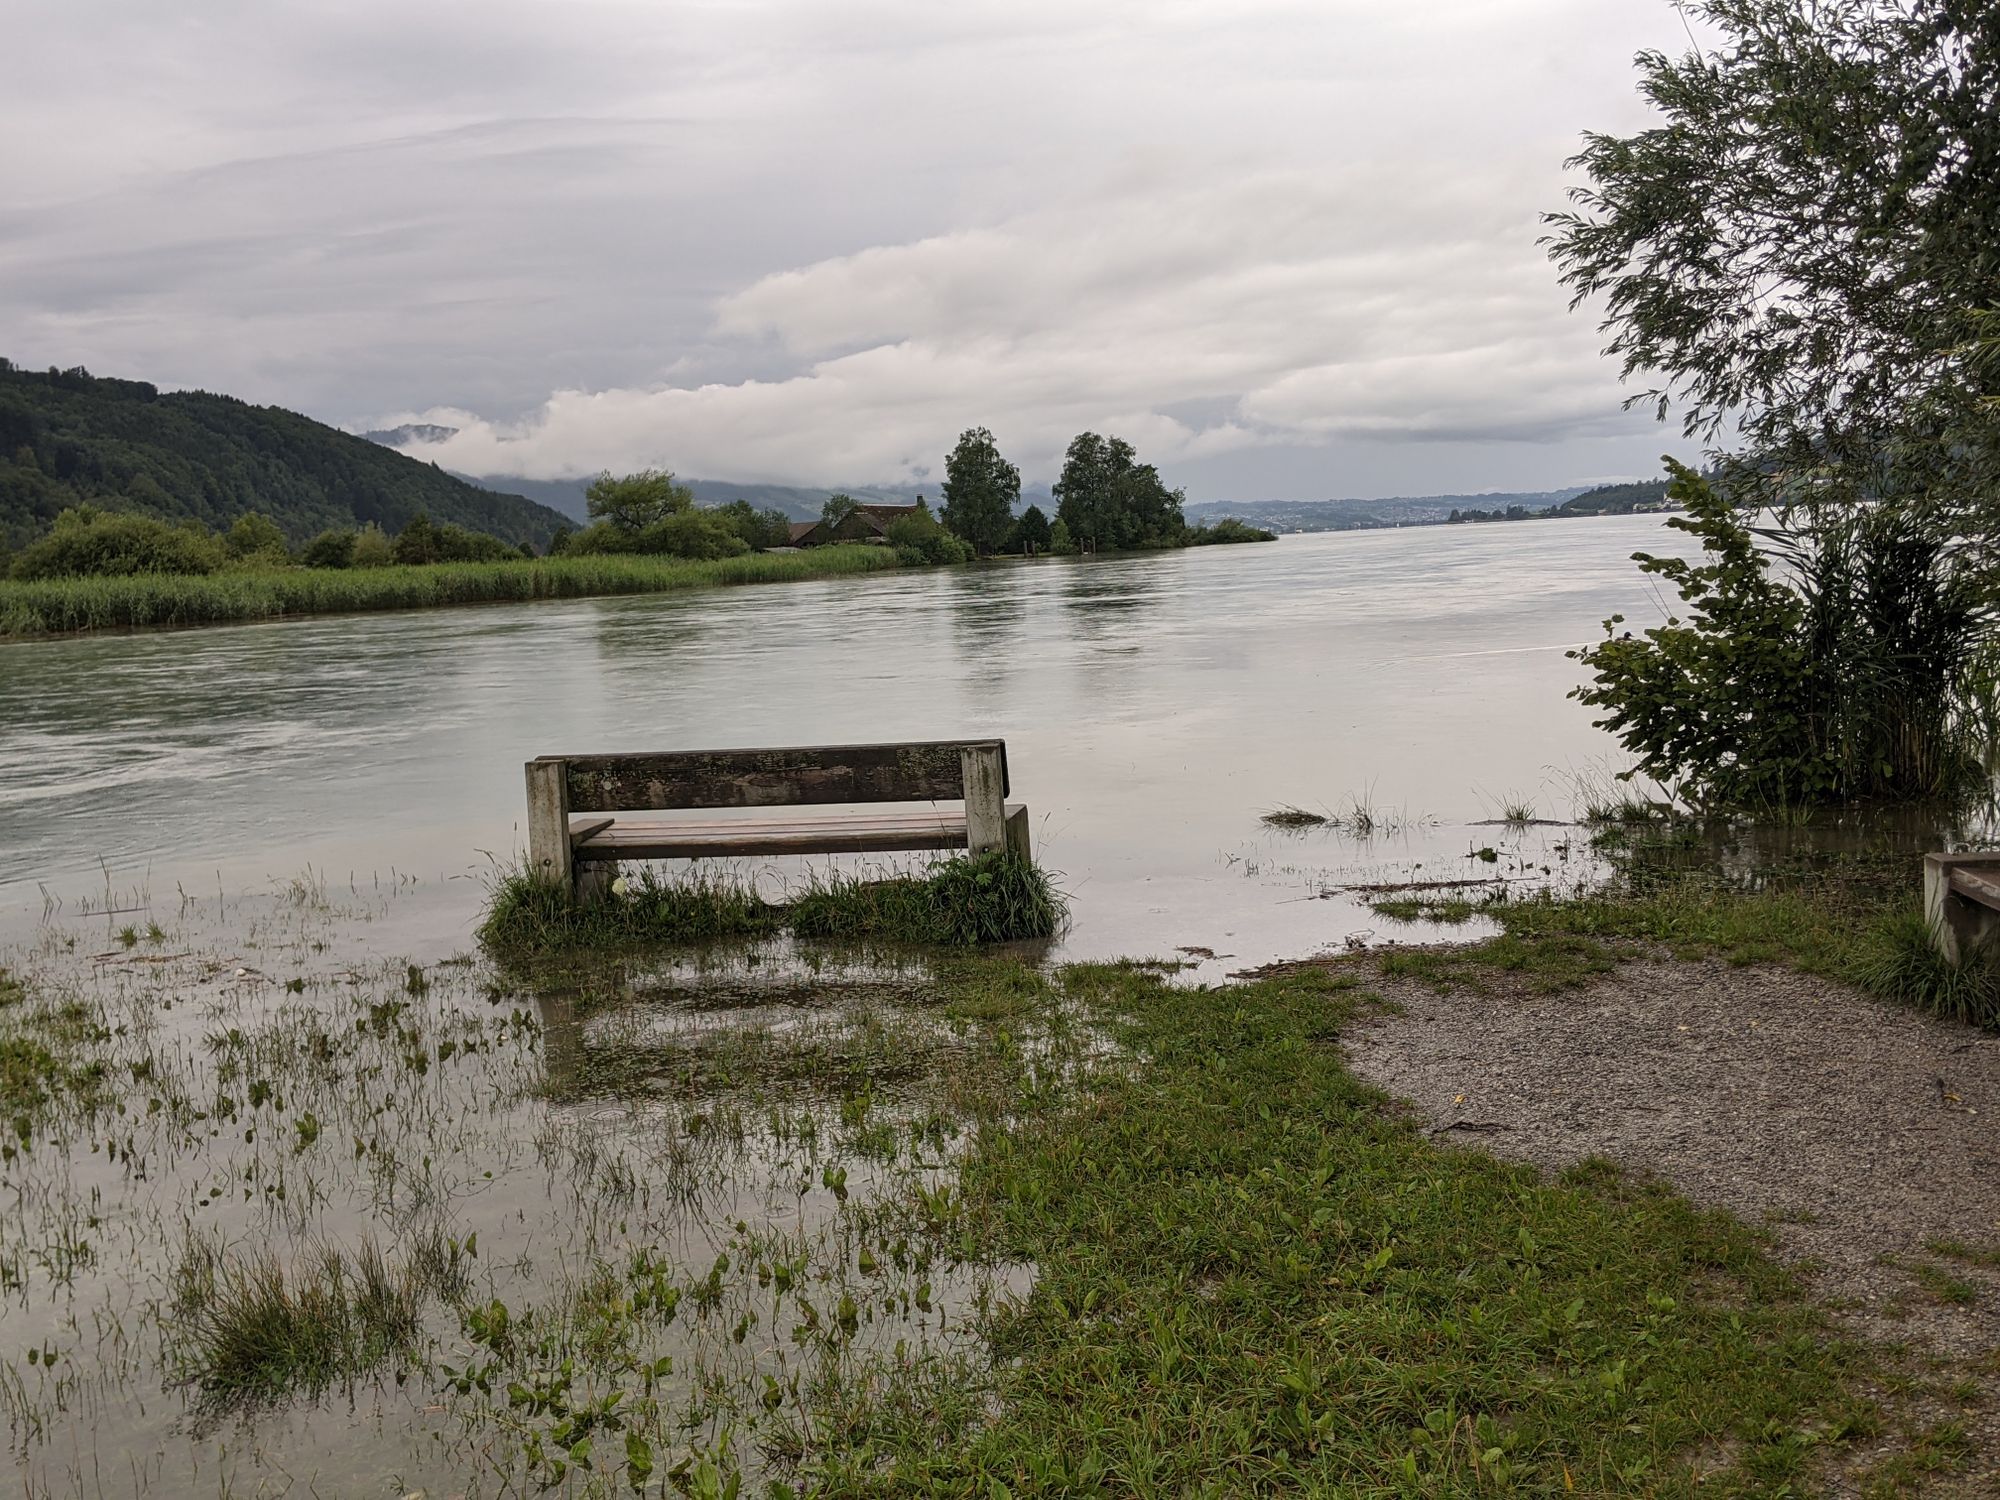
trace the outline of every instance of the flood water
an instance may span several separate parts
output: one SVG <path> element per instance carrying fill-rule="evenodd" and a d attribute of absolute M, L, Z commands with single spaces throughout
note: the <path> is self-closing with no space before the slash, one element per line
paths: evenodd
<path fill-rule="evenodd" d="M 1156 556 L 1077 559 L 646 597 L 346 617 L 0 646 L 0 933 L 29 929 L 56 903 L 117 894 L 119 904 L 252 889 L 311 870 L 336 886 L 414 884 L 387 939 L 410 951 L 466 947 L 491 869 L 522 846 L 522 761 L 543 753 L 1004 736 L 1015 797 L 1031 807 L 1037 853 L 1073 898 L 1068 956 L 1152 955 L 1201 946 L 1241 963 L 1304 955 L 1371 924 L 1364 907 L 1320 893 L 1369 872 L 1439 871 L 1494 838 L 1478 824 L 1523 799 L 1545 817 L 1571 816 L 1574 777 L 1621 765 L 1616 746 L 1567 695 L 1580 673 L 1564 651 L 1597 638 L 1603 618 L 1622 611 L 1639 627 L 1663 618 L 1663 602 L 1629 555 L 1692 545 L 1655 516 L 1330 534 Z M 1338 812 L 1359 796 L 1399 827 L 1369 839 L 1268 834 L 1258 816 L 1283 804 Z"/>

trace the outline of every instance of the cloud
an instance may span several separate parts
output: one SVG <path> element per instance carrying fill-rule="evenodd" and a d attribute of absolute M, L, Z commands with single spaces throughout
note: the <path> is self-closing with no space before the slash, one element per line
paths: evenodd
<path fill-rule="evenodd" d="M 871 249 L 763 277 L 717 300 L 712 331 L 717 340 L 768 341 L 804 365 L 790 378 L 557 393 L 522 422 L 501 425 L 458 412 L 423 415 L 462 428 L 449 442 L 415 450 L 453 469 L 541 477 L 660 463 L 691 473 L 789 481 L 899 479 L 935 462 L 965 426 L 988 425 L 1032 475 L 1051 475 L 1070 436 L 1081 429 L 1116 429 L 1160 462 L 1348 434 L 1399 440 L 1544 439 L 1616 417 L 1619 392 L 1587 321 L 1570 318 L 1535 245 L 1533 216 L 1493 208 L 1506 197 L 1434 163 L 1388 225 L 1374 211 L 1393 186 L 1379 171 L 1223 173 L 1115 184 L 999 223 Z M 1193 424 L 1167 410 L 1190 402 L 1222 407 L 1221 415 Z"/>
<path fill-rule="evenodd" d="M 1532 241 L 1580 128 L 1636 125 L 1630 53 L 1684 38 L 1672 7 L 1576 0 L 968 0 L 575 1 L 497 0 L 274 6 L 227 0 L 178 9 L 107 0 L 102 5 L 29 7 L 13 29 L 0 132 L 37 148 L 0 157 L 0 354 L 233 392 L 360 428 L 455 410 L 466 428 L 440 460 L 480 472 L 548 476 L 654 462 L 703 476 L 859 482 L 930 471 L 964 425 L 989 424 L 1028 471 L 1046 475 L 1070 433 L 1105 426 L 1222 487 L 1279 451 L 1381 455 L 1404 484 L 1507 460 L 1505 445 L 1540 445 L 1542 467 L 1647 462 L 1586 319 L 1569 315 Z"/>

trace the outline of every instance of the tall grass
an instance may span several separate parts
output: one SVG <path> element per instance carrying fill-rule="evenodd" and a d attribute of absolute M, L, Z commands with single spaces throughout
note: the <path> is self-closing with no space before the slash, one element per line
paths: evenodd
<path fill-rule="evenodd" d="M 1037 864 L 1011 853 L 945 859 L 923 875 L 878 879 L 834 873 L 816 877 L 788 903 L 786 917 L 796 936 L 811 939 L 907 942 L 945 946 L 962 946 L 1052 938 L 1068 917 L 1066 903 Z"/>
<path fill-rule="evenodd" d="M 799 553 L 764 553 L 714 560 L 618 555 L 567 556 L 530 560 L 345 569 L 291 568 L 221 572 L 207 575 L 152 575 L 0 582 L 0 638 L 20 638 L 137 627 L 166 627 L 261 620 L 301 615 L 425 608 L 482 603 L 680 591 L 703 587 L 863 574 L 899 565 L 891 548 L 838 545 Z"/>
<path fill-rule="evenodd" d="M 351 1258 L 329 1245 L 312 1246 L 289 1268 L 268 1247 L 236 1260 L 206 1240 L 191 1239 L 176 1277 L 176 1294 L 167 1325 L 180 1371 L 211 1403 L 236 1404 L 275 1399 L 296 1392 L 314 1393 L 360 1374 L 391 1355 L 411 1351 L 420 1335 L 423 1303 L 435 1287 L 415 1265 L 393 1272 L 371 1239 Z"/>
<path fill-rule="evenodd" d="M 940 860 L 921 873 L 882 878 L 833 872 L 815 875 L 779 903 L 768 903 L 748 884 L 698 871 L 666 880 L 648 870 L 599 895 L 573 896 L 567 889 L 514 869 L 496 878 L 479 937 L 502 957 L 643 942 L 691 943 L 757 936 L 788 928 L 799 938 L 840 941 L 880 941 L 957 947 L 1053 937 L 1067 921 L 1067 902 L 1033 861 L 1006 852 L 979 856 L 959 855 Z"/>

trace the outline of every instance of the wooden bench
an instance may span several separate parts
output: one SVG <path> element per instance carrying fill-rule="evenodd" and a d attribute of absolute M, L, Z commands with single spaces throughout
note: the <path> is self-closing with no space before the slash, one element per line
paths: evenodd
<path fill-rule="evenodd" d="M 1030 854 L 1027 809 L 1009 802 L 1005 744 L 1001 739 L 862 745 L 540 757 L 526 764 L 530 871 L 540 878 L 578 888 L 622 859 L 685 859 L 942 849 Z M 684 816 L 726 809 L 810 807 L 914 802 L 963 804 L 908 812 L 878 809 L 774 818 Z"/>
<path fill-rule="evenodd" d="M 1956 963 L 1989 942 L 1996 928 L 2000 928 L 2000 854 L 1990 853 L 1926 854 L 1924 868 L 1924 910 L 1934 943 L 1947 962 Z"/>

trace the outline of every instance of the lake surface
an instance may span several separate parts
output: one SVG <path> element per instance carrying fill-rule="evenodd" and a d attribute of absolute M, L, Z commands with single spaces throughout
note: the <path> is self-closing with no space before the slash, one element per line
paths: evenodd
<path fill-rule="evenodd" d="M 1571 816 L 1576 773 L 1602 779 L 1623 760 L 1568 692 L 1580 675 L 1564 651 L 1597 638 L 1603 618 L 1622 611 L 1638 629 L 1665 616 L 1658 590 L 1629 560 L 1633 550 L 1691 551 L 1657 516 L 1293 536 L 1272 544 L 1109 559 L 1072 559 L 658 596 L 357 616 L 0 646 L 0 933 L 24 934 L 50 909 L 112 893 L 118 906 L 248 890 L 314 870 L 332 886 L 405 887 L 379 939 L 419 955 L 469 947 L 490 870 L 522 847 L 522 761 L 540 753 L 1004 736 L 1016 798 L 1032 808 L 1036 849 L 1075 903 L 1067 956 L 1164 955 L 1184 946 L 1216 950 L 1222 967 L 1307 954 L 1377 924 L 1360 902 L 1324 892 L 1359 878 L 1446 878 L 1495 837 L 1502 802 L 1530 801 L 1544 818 Z M 1258 817 L 1285 803 L 1338 812 L 1359 796 L 1400 826 L 1371 839 L 1267 832 Z"/>

